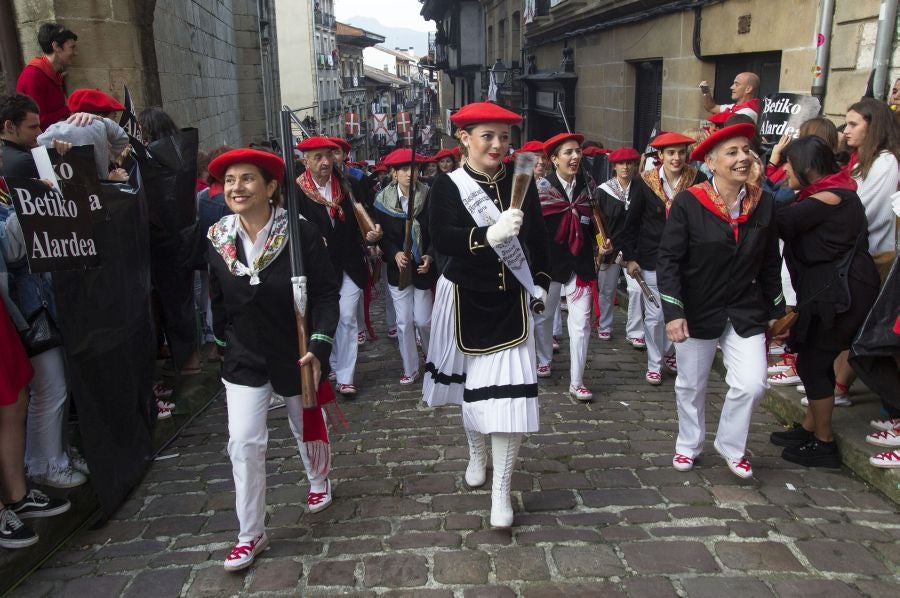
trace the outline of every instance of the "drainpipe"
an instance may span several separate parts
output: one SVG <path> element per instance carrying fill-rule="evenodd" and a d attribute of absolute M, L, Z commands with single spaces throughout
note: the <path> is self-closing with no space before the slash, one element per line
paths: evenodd
<path fill-rule="evenodd" d="M 875 53 L 873 64 L 875 71 L 873 89 L 876 99 L 882 100 L 886 99 L 886 93 L 888 73 L 892 51 L 892 47 L 896 32 L 896 22 L 897 0 L 882 0 L 879 15 L 876 40 Z"/>
<path fill-rule="evenodd" d="M 16 24 L 15 12 L 11 0 L 0 0 L 0 67 L 6 78 L 6 82 L 0 82 L 0 90 L 10 93 L 14 91 L 19 73 L 23 66 L 22 56 L 19 46 Z"/>
<path fill-rule="evenodd" d="M 822 0 L 819 18 L 819 27 L 817 33 L 817 44 L 815 64 L 811 91 L 811 95 L 818 98 L 823 107 L 827 80 L 834 10 L 834 0 Z"/>
<path fill-rule="evenodd" d="M 270 87 L 269 51 L 263 40 L 263 30 L 267 23 L 266 14 L 265 0 L 259 0 L 257 4 L 257 27 L 260 62 L 260 73 L 262 86 L 264 117 L 266 129 L 266 135 L 265 139 L 266 143 L 270 142 L 273 138 L 271 122 Z"/>

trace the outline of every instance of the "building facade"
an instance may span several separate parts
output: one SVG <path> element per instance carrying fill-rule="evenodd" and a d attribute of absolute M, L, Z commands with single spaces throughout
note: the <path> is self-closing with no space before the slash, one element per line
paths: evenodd
<path fill-rule="evenodd" d="M 83 3 L 60 0 L 16 0 L 0 4 L 0 20 L 15 25 L 16 36 L 4 35 L 0 60 L 8 87 L 15 80 L 25 61 L 40 53 L 36 37 L 40 24 L 53 21 L 71 28 L 79 37 L 79 54 L 65 79 L 68 91 L 84 87 L 99 88 L 120 99 L 127 84 L 138 111 L 153 104 L 166 110 L 180 127 L 198 127 L 202 147 L 207 149 L 223 144 L 238 145 L 265 141 L 277 135 L 277 112 L 280 102 L 276 76 L 279 64 L 273 48 L 277 41 L 275 12 L 272 0 L 220 0 L 214 3 L 197 0 L 127 0 Z"/>
<path fill-rule="evenodd" d="M 344 115 L 344 137 L 351 145 L 351 160 L 375 159 L 370 155 L 370 146 L 368 132 L 368 118 L 371 102 L 367 96 L 367 90 L 363 50 L 376 44 L 383 43 L 386 39 L 378 34 L 338 22 L 336 28 L 341 74 L 341 93 Z"/>

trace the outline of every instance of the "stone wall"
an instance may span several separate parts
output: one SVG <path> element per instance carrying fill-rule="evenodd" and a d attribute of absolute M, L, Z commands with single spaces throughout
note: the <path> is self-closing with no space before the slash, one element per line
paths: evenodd
<path fill-rule="evenodd" d="M 266 103 L 263 91 L 257 0 L 18 0 L 14 0 L 22 54 L 26 60 L 40 52 L 36 39 L 37 30 L 43 22 L 58 21 L 79 35 L 79 55 L 67 76 L 68 91 L 83 87 L 97 87 L 121 99 L 123 84 L 128 85 L 138 110 L 150 105 L 161 105 L 180 126 L 199 128 L 201 147 L 208 149 L 222 144 L 241 145 L 266 139 Z M 277 98 L 269 98 L 268 106 L 277 106 Z"/>

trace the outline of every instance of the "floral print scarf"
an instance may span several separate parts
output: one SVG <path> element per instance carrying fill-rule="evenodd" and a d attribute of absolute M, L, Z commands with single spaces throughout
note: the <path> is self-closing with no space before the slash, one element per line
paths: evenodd
<path fill-rule="evenodd" d="M 285 247 L 288 233 L 286 211 L 277 207 L 273 220 L 263 251 L 255 260 L 253 264 L 249 267 L 240 261 L 237 256 L 237 232 L 240 225 L 237 214 L 226 215 L 209 229 L 207 236 L 216 252 L 220 255 L 231 273 L 236 276 L 250 276 L 250 285 L 256 285 L 260 283 L 259 274 L 262 270 L 272 263 Z"/>

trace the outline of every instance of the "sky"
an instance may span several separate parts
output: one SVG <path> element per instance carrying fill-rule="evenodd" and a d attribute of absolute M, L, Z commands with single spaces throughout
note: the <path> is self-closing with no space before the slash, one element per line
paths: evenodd
<path fill-rule="evenodd" d="M 376 19 L 386 26 L 407 28 L 422 31 L 433 31 L 435 26 L 433 21 L 425 21 L 420 14 L 422 5 L 418 0 L 334 0 L 335 15 L 338 21 L 344 21 L 354 16 L 363 16 Z"/>

